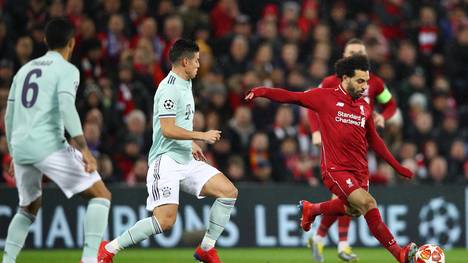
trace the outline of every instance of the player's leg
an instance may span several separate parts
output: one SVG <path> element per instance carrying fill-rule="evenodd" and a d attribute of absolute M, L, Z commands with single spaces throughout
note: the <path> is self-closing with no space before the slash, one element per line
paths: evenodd
<path fill-rule="evenodd" d="M 325 238 L 327 234 L 329 229 L 337 219 L 339 217 L 335 216 L 328 216 L 324 215 L 321 219 L 319 226 L 314 236 L 308 239 L 308 245 L 312 250 L 312 255 L 315 261 L 320 263 L 325 261 L 324 260 L 324 252 L 323 254 L 324 247 L 324 243 L 323 239 Z M 332 195 L 331 199 L 337 199 L 336 195 Z"/>
<path fill-rule="evenodd" d="M 14 164 L 16 182 L 19 198 L 19 209 L 10 222 L 7 232 L 2 262 L 5 263 L 14 263 L 23 246 L 29 231 L 30 226 L 34 222 L 37 213 L 41 206 L 42 202 L 41 196 L 42 194 L 41 185 L 42 173 L 31 165 L 20 165 Z"/>
<path fill-rule="evenodd" d="M 140 220 L 127 230 L 115 239 L 105 245 L 105 251 L 112 253 L 111 257 L 124 249 L 137 244 L 142 241 L 154 235 L 156 235 L 168 230 L 174 225 L 177 216 L 178 204 L 166 204 L 154 208 L 152 216 Z"/>
<path fill-rule="evenodd" d="M 101 243 L 103 235 L 107 225 L 110 206 L 111 194 L 104 184 L 102 180 L 99 180 L 90 187 L 81 193 L 82 197 L 89 199 L 84 221 L 84 243 L 82 255 L 82 263 L 92 262 L 96 262 L 97 255 L 100 243 Z"/>
<path fill-rule="evenodd" d="M 358 257 L 355 253 L 353 253 L 352 249 L 348 242 L 348 232 L 350 224 L 352 218 L 351 217 L 346 215 L 347 216 L 340 216 L 338 219 L 338 230 L 339 234 L 338 253 L 338 257 L 344 261 L 347 262 L 352 262 L 357 261 Z"/>
<path fill-rule="evenodd" d="M 333 199 L 320 203 L 313 203 L 303 200 L 299 201 L 299 206 L 301 214 L 301 228 L 306 232 L 310 230 L 311 225 L 314 221 L 316 216 L 320 215 L 325 216 L 341 216 L 347 214 L 347 203 L 346 199 L 348 194 L 341 184 L 346 184 L 345 181 L 349 178 L 355 181 L 355 185 L 358 185 L 357 182 L 351 174 L 345 172 L 337 173 L 332 177 L 331 173 L 326 172 L 322 177 L 325 186 L 335 195 L 340 198 Z"/>
<path fill-rule="evenodd" d="M 195 252 L 194 257 L 203 262 L 220 262 L 214 247 L 217 240 L 223 231 L 225 226 L 229 221 L 230 216 L 237 198 L 238 192 L 237 188 L 217 169 L 204 162 L 194 160 L 189 163 L 189 169 L 181 182 L 181 190 L 196 196 L 200 199 L 207 196 L 216 198 L 210 210 L 209 221 L 206 232 L 200 245 Z"/>
<path fill-rule="evenodd" d="M 225 226 L 228 222 L 233 208 L 237 198 L 238 192 L 237 188 L 221 173 L 219 173 L 214 176 L 204 185 L 200 195 L 203 196 L 208 196 L 216 198 L 210 210 L 210 219 L 206 233 L 201 243 L 201 248 L 206 251 L 214 247 L 217 240 L 223 231 Z"/>
<path fill-rule="evenodd" d="M 57 184 L 67 197 L 70 198 L 75 194 L 79 194 L 85 198 L 89 199 L 84 221 L 84 245 L 81 259 L 83 263 L 92 263 L 96 262 L 98 249 L 107 224 L 110 205 L 111 194 L 105 186 L 97 172 L 89 173 L 85 172 L 81 153 L 73 147 L 69 146 L 64 149 L 55 152 L 39 163 L 35 164 L 35 167 Z"/>
<path fill-rule="evenodd" d="M 355 190 L 349 195 L 348 200 L 349 204 L 363 214 L 365 218 L 369 228 L 374 237 L 379 241 L 381 245 L 385 247 L 399 262 L 404 263 L 408 262 L 408 257 L 412 257 L 407 255 L 415 252 L 415 245 L 410 244 L 411 248 L 407 246 L 405 251 L 397 244 L 392 234 L 382 219 L 379 210 L 378 210 L 376 201 L 364 188 L 360 188 Z M 406 251 L 410 248 L 413 251 Z"/>
<path fill-rule="evenodd" d="M 150 237 L 161 233 L 170 229 L 176 221 L 179 199 L 179 183 L 181 176 L 181 172 L 185 169 L 183 165 L 177 163 L 169 157 L 165 155 L 161 155 L 154 161 L 150 165 L 147 174 L 147 187 L 148 195 L 146 209 L 152 212 L 152 216 L 141 219 L 115 239 L 109 242 L 102 242 L 98 254 L 98 263 L 105 263 L 112 262 L 112 259 L 117 253 L 126 248 L 134 245 Z"/>

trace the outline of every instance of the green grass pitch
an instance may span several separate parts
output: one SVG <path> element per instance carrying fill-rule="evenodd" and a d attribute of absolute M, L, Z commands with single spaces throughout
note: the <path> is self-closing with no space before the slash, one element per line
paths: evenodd
<path fill-rule="evenodd" d="M 219 253 L 221 260 L 225 263 L 306 263 L 312 262 L 309 249 L 305 248 L 257 248 L 231 249 L 219 248 Z M 159 248 L 157 249 L 129 249 L 120 253 L 115 259 L 113 263 L 132 263 L 137 262 L 146 263 L 166 263 L 195 262 L 192 256 L 193 249 L 167 249 Z M 80 250 L 24 250 L 18 258 L 17 263 L 53 263 L 74 262 L 78 263 L 81 255 Z M 385 249 L 362 249 L 354 249 L 360 258 L 359 263 L 395 263 L 395 261 Z M 464 263 L 468 262 L 468 250 L 464 249 L 453 249 L 446 252 L 446 263 Z M 325 263 L 336 263 L 341 262 L 336 258 L 336 249 L 330 248 L 325 251 Z"/>

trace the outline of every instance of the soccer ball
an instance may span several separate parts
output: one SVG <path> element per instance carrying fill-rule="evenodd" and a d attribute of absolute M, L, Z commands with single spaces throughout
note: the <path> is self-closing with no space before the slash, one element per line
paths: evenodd
<path fill-rule="evenodd" d="M 445 255 L 443 251 L 439 246 L 431 244 L 426 244 L 422 246 L 421 246 L 416 253 L 414 259 L 414 263 L 445 263 Z"/>

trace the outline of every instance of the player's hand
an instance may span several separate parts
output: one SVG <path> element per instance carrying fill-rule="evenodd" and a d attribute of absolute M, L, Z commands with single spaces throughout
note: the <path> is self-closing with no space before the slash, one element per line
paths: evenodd
<path fill-rule="evenodd" d="M 217 130 L 210 130 L 208 131 L 203 133 L 203 141 L 208 142 L 206 143 L 212 144 L 216 142 L 220 139 L 221 135 L 221 131 Z"/>
<path fill-rule="evenodd" d="M 409 169 L 405 167 L 401 166 L 397 171 L 400 175 L 407 179 L 412 179 L 412 178 L 414 175 L 414 173 Z"/>
<path fill-rule="evenodd" d="M 14 163 L 12 158 L 10 161 L 10 162 L 8 171 L 7 171 L 10 176 L 13 177 L 14 177 Z"/>
<path fill-rule="evenodd" d="M 312 141 L 313 145 L 320 147 L 322 144 L 321 135 L 320 131 L 316 131 L 312 133 Z"/>
<path fill-rule="evenodd" d="M 383 116 L 382 114 L 381 116 L 381 114 L 377 112 L 373 112 L 373 116 L 374 122 L 376 126 L 376 127 L 380 128 L 384 128 L 385 126 L 385 120 Z"/>
<path fill-rule="evenodd" d="M 248 101 L 251 100 L 255 99 L 254 98 L 262 96 L 264 87 L 256 87 L 252 89 L 251 89 L 245 97 L 244 99 Z"/>
<path fill-rule="evenodd" d="M 194 142 L 192 142 L 192 154 L 195 160 L 201 161 L 205 161 L 207 160 L 203 152 L 203 151 L 199 145 Z"/>
<path fill-rule="evenodd" d="M 97 170 L 97 164 L 96 160 L 92 154 L 88 149 L 87 149 L 82 152 L 83 157 L 83 161 L 85 165 L 85 170 L 87 173 L 91 173 Z"/>

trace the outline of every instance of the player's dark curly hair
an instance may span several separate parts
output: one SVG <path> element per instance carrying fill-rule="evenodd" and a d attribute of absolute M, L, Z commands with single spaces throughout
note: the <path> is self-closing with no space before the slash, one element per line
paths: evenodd
<path fill-rule="evenodd" d="M 368 59 L 367 56 L 361 55 L 353 55 L 353 56 L 342 58 L 335 63 L 335 67 L 336 75 L 340 78 L 342 79 L 345 75 L 349 77 L 353 77 L 355 73 L 355 70 L 369 71 L 370 67 L 370 64 Z"/>
<path fill-rule="evenodd" d="M 193 58 L 194 54 L 194 53 L 199 52 L 199 48 L 197 44 L 194 41 L 185 39 L 179 39 L 174 43 L 169 52 L 169 56 L 171 63 L 176 64 L 182 59 L 185 58 L 189 58 L 189 59 Z"/>

